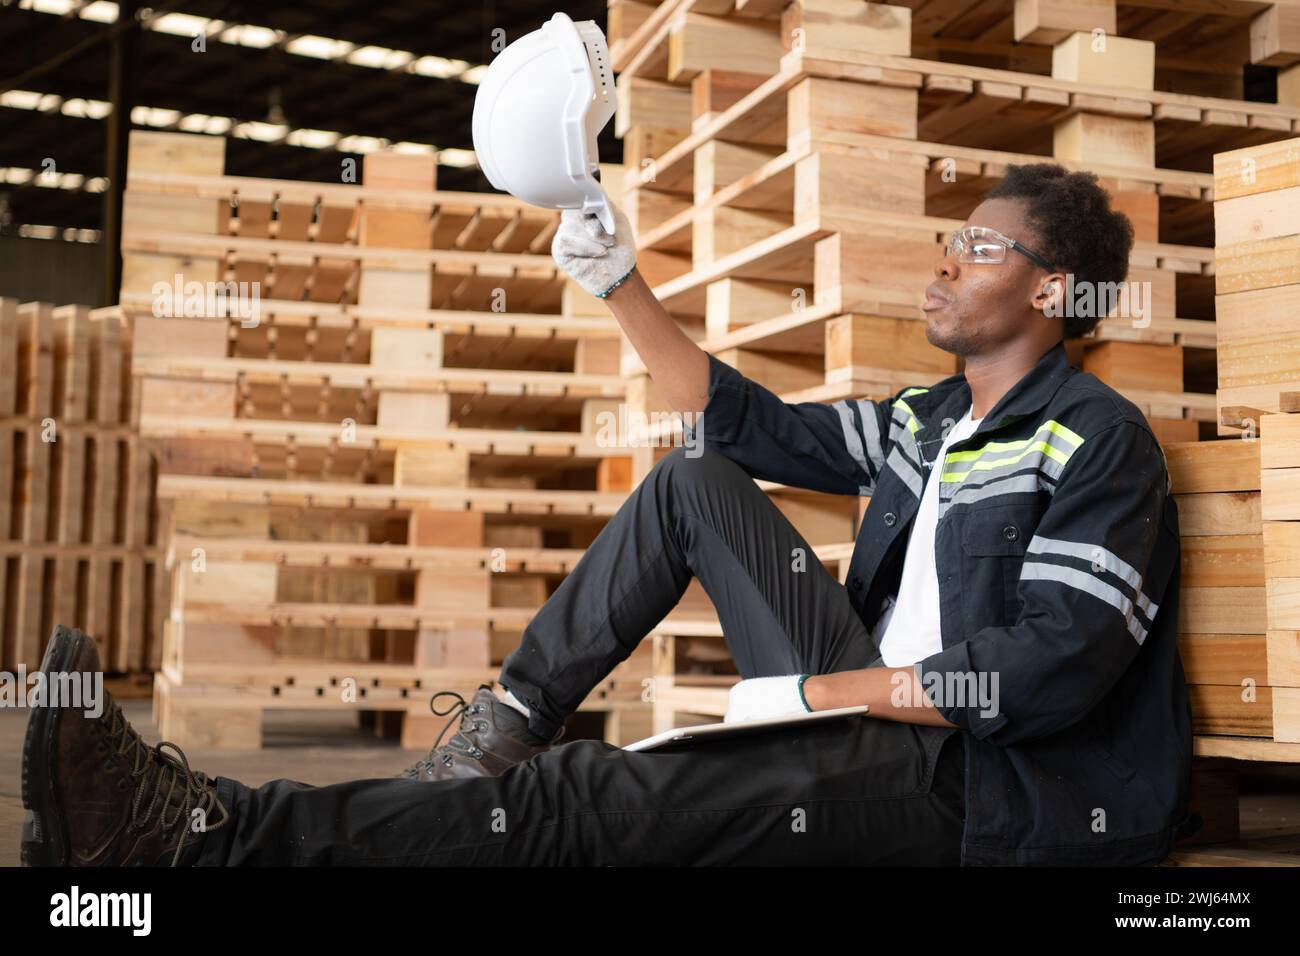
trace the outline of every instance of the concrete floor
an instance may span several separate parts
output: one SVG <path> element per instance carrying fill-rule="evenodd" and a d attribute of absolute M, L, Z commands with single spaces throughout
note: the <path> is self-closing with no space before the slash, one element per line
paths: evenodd
<path fill-rule="evenodd" d="M 359 729 L 352 715 L 323 712 L 267 713 L 264 732 L 267 746 L 259 750 L 184 750 L 191 766 L 212 776 L 223 774 L 255 787 L 271 779 L 287 777 L 317 786 L 350 780 L 394 776 L 425 753 L 399 748 L 395 741 L 377 740 L 370 731 Z M 19 865 L 21 829 L 25 813 L 20 801 L 21 755 L 28 711 L 0 709 L 0 866 Z M 122 701 L 124 713 L 148 744 L 156 743 L 160 738 L 151 717 L 151 702 L 147 699 Z"/>

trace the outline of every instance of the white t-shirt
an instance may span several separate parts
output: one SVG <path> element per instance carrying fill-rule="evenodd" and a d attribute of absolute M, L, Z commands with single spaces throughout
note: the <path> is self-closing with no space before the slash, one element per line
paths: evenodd
<path fill-rule="evenodd" d="M 935 557 L 935 540 L 939 494 L 939 475 L 945 454 L 952 444 L 973 434 L 982 419 L 971 419 L 969 407 L 965 414 L 950 430 L 937 456 L 926 484 L 906 549 L 898 594 L 887 599 L 874 633 L 879 642 L 883 664 L 888 667 L 904 667 L 942 650 L 940 628 L 939 591 Z"/>

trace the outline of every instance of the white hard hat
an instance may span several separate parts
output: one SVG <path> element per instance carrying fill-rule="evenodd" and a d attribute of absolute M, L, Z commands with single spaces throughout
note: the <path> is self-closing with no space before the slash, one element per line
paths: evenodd
<path fill-rule="evenodd" d="M 580 209 L 585 213 L 595 213 L 608 233 L 614 233 L 614 217 L 607 195 L 599 182 L 597 135 L 615 113 L 617 103 L 606 37 L 593 20 L 575 22 L 559 11 L 543 27 L 512 42 L 490 64 L 476 94 L 472 124 L 473 143 L 480 166 L 493 186 L 534 205 L 556 209 Z"/>

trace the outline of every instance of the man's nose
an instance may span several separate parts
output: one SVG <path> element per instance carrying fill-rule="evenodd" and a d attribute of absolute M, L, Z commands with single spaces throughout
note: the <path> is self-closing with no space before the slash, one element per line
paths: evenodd
<path fill-rule="evenodd" d="M 946 253 L 935 262 L 934 273 L 937 278 L 945 278 L 951 281 L 956 280 L 960 273 L 960 266 L 956 258 Z"/>

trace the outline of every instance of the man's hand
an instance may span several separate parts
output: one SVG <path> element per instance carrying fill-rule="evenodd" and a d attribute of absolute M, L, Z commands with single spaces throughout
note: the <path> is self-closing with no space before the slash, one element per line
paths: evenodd
<path fill-rule="evenodd" d="M 560 224 L 552 242 L 552 253 L 554 261 L 588 292 L 602 299 L 629 276 L 636 264 L 636 248 L 632 228 L 624 213 L 611 201 L 610 205 L 615 218 L 615 232 L 610 236 L 593 213 L 584 216 L 580 210 L 570 209 L 563 211 Z"/>
<path fill-rule="evenodd" d="M 772 718 L 809 712 L 810 708 L 806 706 L 799 685 L 802 675 L 795 674 L 782 676 L 745 679 L 732 686 L 729 695 L 729 708 L 723 720 L 728 723 Z"/>

